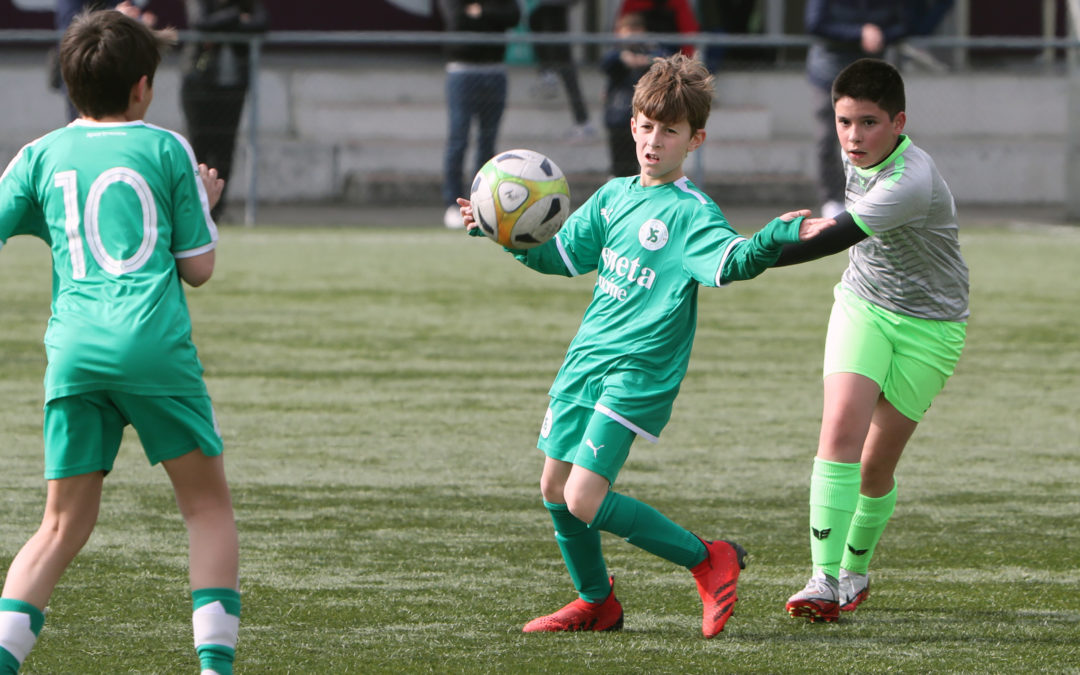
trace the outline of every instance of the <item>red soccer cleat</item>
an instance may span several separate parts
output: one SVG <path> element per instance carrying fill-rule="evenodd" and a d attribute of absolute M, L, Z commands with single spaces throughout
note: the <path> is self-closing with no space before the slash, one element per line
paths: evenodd
<path fill-rule="evenodd" d="M 737 600 L 736 582 L 741 570 L 745 568 L 746 551 L 737 543 L 726 541 L 703 541 L 707 551 L 706 558 L 691 570 L 704 606 L 703 610 L 702 633 L 707 638 L 711 638 L 722 632 L 726 622 L 733 614 L 734 606 Z"/>
<path fill-rule="evenodd" d="M 623 625 L 623 612 L 621 604 L 614 596 L 614 581 L 612 576 L 611 580 L 612 590 L 603 602 L 591 603 L 579 598 L 552 614 L 533 619 L 523 627 L 523 632 L 596 631 L 620 630 Z"/>

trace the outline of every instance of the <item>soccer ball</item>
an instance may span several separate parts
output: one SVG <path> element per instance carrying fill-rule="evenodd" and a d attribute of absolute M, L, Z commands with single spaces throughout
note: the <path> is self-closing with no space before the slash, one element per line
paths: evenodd
<path fill-rule="evenodd" d="M 472 183 L 470 199 L 475 220 L 485 235 L 505 247 L 517 249 L 533 248 L 549 240 L 557 233 L 570 212 L 569 188 L 564 175 L 557 165 L 543 154 L 528 149 L 516 149 L 500 153 L 483 165 Z"/>

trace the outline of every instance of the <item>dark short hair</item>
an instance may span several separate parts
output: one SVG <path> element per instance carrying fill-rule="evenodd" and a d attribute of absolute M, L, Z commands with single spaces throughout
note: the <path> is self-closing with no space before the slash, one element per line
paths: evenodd
<path fill-rule="evenodd" d="M 657 58 L 649 69 L 636 85 L 633 100 L 633 113 L 644 113 L 648 118 L 669 124 L 688 120 L 692 133 L 704 127 L 709 116 L 714 92 L 713 77 L 701 61 L 678 53 L 666 58 Z"/>
<path fill-rule="evenodd" d="M 845 68 L 834 80 L 832 88 L 832 100 L 834 105 L 840 98 L 849 97 L 855 100 L 869 101 L 877 105 L 889 115 L 891 119 L 906 109 L 904 82 L 898 70 L 888 62 L 878 59 L 864 58 L 856 61 Z"/>
<path fill-rule="evenodd" d="M 141 22 L 113 9 L 82 12 L 74 18 L 61 39 L 60 48 L 61 73 L 67 86 L 70 99 L 79 112 L 92 118 L 99 118 L 124 112 L 128 107 L 132 87 L 145 75 L 151 86 L 163 50 L 174 42 L 175 33 L 168 31 L 154 31 Z"/>

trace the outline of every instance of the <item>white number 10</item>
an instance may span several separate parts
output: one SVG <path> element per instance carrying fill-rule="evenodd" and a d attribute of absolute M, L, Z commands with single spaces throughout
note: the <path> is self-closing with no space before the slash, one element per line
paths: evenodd
<path fill-rule="evenodd" d="M 56 173 L 54 185 L 63 191 L 65 211 L 65 227 L 74 280 L 86 277 L 86 261 L 80 233 L 80 220 L 84 221 L 86 240 L 94 259 L 104 271 L 117 276 L 136 271 L 145 265 L 153 252 L 158 236 L 156 205 L 149 185 L 140 174 L 129 168 L 117 167 L 105 171 L 94 180 L 89 189 L 82 220 L 79 215 L 76 172 L 72 170 Z M 138 250 L 131 257 L 122 260 L 110 256 L 105 249 L 100 232 L 100 213 L 101 201 L 106 189 L 115 183 L 123 183 L 133 190 L 139 199 L 141 207 L 143 232 Z"/>

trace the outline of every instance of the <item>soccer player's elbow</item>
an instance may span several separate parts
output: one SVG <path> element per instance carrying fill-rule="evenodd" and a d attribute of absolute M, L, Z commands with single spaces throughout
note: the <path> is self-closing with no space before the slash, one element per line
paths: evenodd
<path fill-rule="evenodd" d="M 182 258 L 177 260 L 177 265 L 180 276 L 186 283 L 193 287 L 201 286 L 211 278 L 214 267 L 214 251 L 210 251 L 190 258 Z"/>

